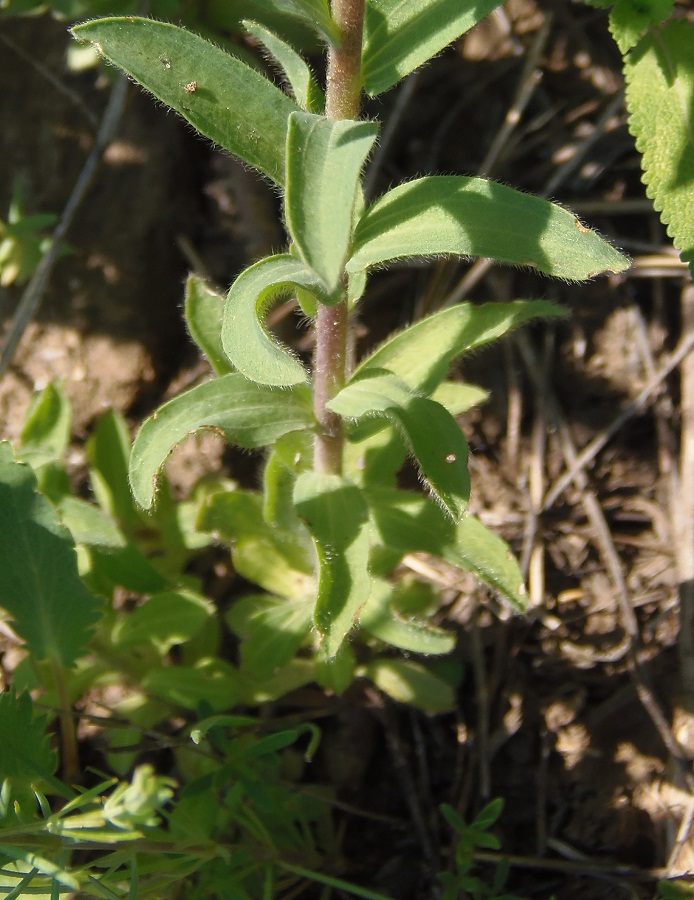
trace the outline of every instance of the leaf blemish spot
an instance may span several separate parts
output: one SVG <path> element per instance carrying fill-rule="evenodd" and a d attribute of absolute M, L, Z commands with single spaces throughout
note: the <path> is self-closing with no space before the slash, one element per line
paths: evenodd
<path fill-rule="evenodd" d="M 590 233 L 591 229 L 585 226 L 577 219 L 576 217 L 574 221 L 576 227 L 580 232 L 585 233 Z"/>
<path fill-rule="evenodd" d="M 188 93 L 194 93 L 197 89 L 197 82 L 195 81 L 191 81 L 184 86 L 185 91 Z"/>
<path fill-rule="evenodd" d="M 445 460 L 448 463 L 452 463 L 456 462 L 457 458 L 455 454 L 454 453 L 450 453 L 446 455 Z"/>
<path fill-rule="evenodd" d="M 171 63 L 169 59 L 165 57 L 159 57 L 160 60 L 164 67 L 164 68 L 169 69 L 171 68 Z"/>

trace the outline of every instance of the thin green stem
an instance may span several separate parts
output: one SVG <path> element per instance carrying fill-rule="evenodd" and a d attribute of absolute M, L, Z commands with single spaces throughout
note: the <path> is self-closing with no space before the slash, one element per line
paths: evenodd
<path fill-rule="evenodd" d="M 314 467 L 317 472 L 341 474 L 344 438 L 342 419 L 327 409 L 327 404 L 344 385 L 346 376 L 349 315 L 347 304 L 347 284 L 345 276 L 343 280 L 343 299 L 334 306 L 319 305 L 315 327 L 316 347 L 314 357 L 314 411 L 318 426 L 314 451 Z M 340 47 L 331 46 L 328 56 L 326 99 L 326 115 L 333 119 L 355 119 L 359 113 L 361 86 L 361 51 L 365 0 L 332 0 L 331 11 L 341 36 Z"/>

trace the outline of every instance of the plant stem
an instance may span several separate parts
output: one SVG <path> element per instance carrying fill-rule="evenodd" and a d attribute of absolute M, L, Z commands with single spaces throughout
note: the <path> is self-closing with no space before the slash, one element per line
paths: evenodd
<path fill-rule="evenodd" d="M 343 299 L 334 306 L 319 305 L 315 326 L 316 347 L 314 357 L 314 411 L 318 426 L 314 450 L 314 467 L 317 472 L 341 474 L 344 437 L 341 418 L 327 409 L 326 405 L 344 385 L 346 376 L 349 315 L 347 304 L 347 280 L 343 278 Z M 363 22 L 365 0 L 332 0 L 331 12 L 340 32 L 340 47 L 330 46 L 328 57 L 326 100 L 326 116 L 333 119 L 357 118 L 359 112 L 361 85 L 361 57 Z"/>

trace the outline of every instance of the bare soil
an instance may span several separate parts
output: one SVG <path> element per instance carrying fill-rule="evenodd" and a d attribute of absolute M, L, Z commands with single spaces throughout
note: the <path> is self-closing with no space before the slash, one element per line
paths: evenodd
<path fill-rule="evenodd" d="M 676 368 L 548 506 L 542 501 L 566 469 L 569 442 L 579 450 L 601 435 L 636 396 L 684 334 L 685 272 L 672 256 L 663 227 L 645 199 L 636 152 L 626 126 L 619 57 L 601 12 L 561 0 L 512 0 L 416 76 L 402 116 L 395 91 L 367 111 L 393 123 L 393 135 L 379 162 L 374 192 L 425 171 L 489 174 L 566 204 L 635 256 L 637 265 L 624 276 L 578 285 L 551 282 L 530 273 L 448 261 L 380 274 L 364 304 L 360 333 L 363 347 L 453 298 L 482 301 L 541 296 L 556 299 L 571 312 L 565 323 L 535 327 L 464 362 L 460 375 L 491 390 L 491 401 L 462 423 L 471 447 L 474 510 L 509 541 L 526 567 L 532 607 L 528 617 L 513 616 L 471 581 L 450 592 L 441 618 L 460 630 L 460 658 L 466 670 L 456 716 L 430 718 L 395 707 L 362 685 L 350 689 L 326 724 L 321 767 L 344 802 L 364 814 L 346 816 L 344 875 L 403 900 L 433 896 L 432 875 L 448 862 L 438 854 L 451 840 L 436 807 L 446 801 L 469 817 L 490 796 L 507 799 L 499 836 L 513 864 L 509 888 L 527 897 L 588 898 L 654 897 L 657 875 L 694 873 L 694 835 L 675 845 L 681 822 L 692 808 L 692 797 L 665 741 L 674 734 L 686 744 L 692 699 L 682 692 L 678 572 L 693 547 L 684 544 L 693 472 L 681 468 L 683 373 Z M 136 426 L 145 413 L 203 370 L 182 323 L 182 281 L 191 266 L 203 270 L 224 287 L 247 262 L 283 242 L 275 198 L 265 184 L 191 133 L 179 120 L 131 86 L 122 120 L 68 238 L 72 252 L 56 265 L 47 294 L 0 386 L 0 438 L 15 439 L 32 393 L 53 378 L 61 379 L 75 408 L 73 464 L 79 470 L 84 440 L 101 411 L 114 405 Z M 70 99 L 6 43 L 0 44 L 0 216 L 6 211 L 14 176 L 25 179 L 29 211 L 61 211 L 94 140 L 94 130 L 80 105 L 100 116 L 108 93 L 103 74 L 67 72 L 65 25 L 43 18 L 0 21 L 0 35 L 39 60 L 80 102 Z M 523 69 L 534 47 L 541 78 L 494 160 L 486 156 L 532 76 Z M 188 457 L 179 463 L 179 489 L 183 490 L 210 461 Z M 0 319 L 8 326 L 21 292 L 14 286 L 0 292 Z M 309 719 L 315 698 L 310 692 L 291 700 Z M 664 714 L 660 731 L 654 723 L 651 702 Z"/>

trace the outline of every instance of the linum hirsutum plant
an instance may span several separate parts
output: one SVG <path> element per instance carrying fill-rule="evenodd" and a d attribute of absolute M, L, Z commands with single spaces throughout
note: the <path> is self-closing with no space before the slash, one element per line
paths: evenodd
<path fill-rule="evenodd" d="M 359 119 L 362 91 L 372 97 L 387 91 L 498 5 L 496 0 L 333 0 L 279 0 L 268 5 L 313 28 L 326 47 L 327 69 L 323 94 L 305 60 L 284 36 L 252 21 L 244 25 L 277 65 L 287 90 L 200 36 L 169 24 L 138 17 L 106 18 L 80 24 L 71 30 L 209 138 L 267 177 L 281 191 L 288 249 L 252 264 L 236 278 L 223 302 L 196 280 L 190 280 L 186 305 L 190 331 L 209 359 L 215 376 L 164 404 L 141 427 L 131 452 L 130 481 L 134 497 L 145 510 L 154 507 L 157 475 L 173 447 L 196 429 L 215 428 L 240 448 L 268 448 L 262 491 L 224 490 L 209 496 L 197 526 L 232 542 L 236 569 L 266 592 L 255 600 L 278 628 L 284 622 L 293 639 L 283 644 L 274 665 L 286 664 L 302 642 L 315 640 L 322 660 L 334 660 L 353 626 L 388 644 L 423 653 L 449 652 L 453 638 L 410 614 L 406 585 L 392 575 L 404 555 L 423 550 L 473 572 L 520 608 L 524 602 L 521 575 L 505 544 L 466 511 L 470 489 L 466 441 L 455 417 L 480 398 L 475 388 L 446 379 L 453 360 L 527 320 L 561 313 L 552 303 L 530 299 L 480 305 L 460 304 L 433 314 L 387 340 L 349 369 L 347 341 L 372 269 L 397 259 L 451 255 L 490 257 L 572 281 L 624 270 L 629 261 L 564 207 L 480 177 L 429 175 L 395 186 L 373 202 L 366 203 L 360 177 L 379 135 L 379 122 Z M 293 293 L 315 329 L 315 353 L 310 367 L 274 338 L 263 320 L 273 300 Z M 413 458 L 427 492 L 400 490 L 395 479 L 408 454 Z M 383 660 L 366 673 L 378 683 L 394 678 L 393 661 Z"/>

